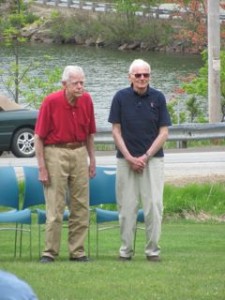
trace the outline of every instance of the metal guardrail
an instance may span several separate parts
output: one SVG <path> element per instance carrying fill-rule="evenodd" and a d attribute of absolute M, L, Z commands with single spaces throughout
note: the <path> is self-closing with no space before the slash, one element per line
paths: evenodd
<path fill-rule="evenodd" d="M 225 123 L 209 123 L 205 124 L 193 123 L 192 124 L 188 124 L 174 125 L 170 127 L 169 128 L 169 136 L 168 140 L 171 141 L 177 141 L 200 140 L 204 140 L 221 139 L 225 138 Z M 114 143 L 111 131 L 111 128 L 98 128 L 95 138 L 95 143 L 100 144 L 112 144 Z"/>
<path fill-rule="evenodd" d="M 87 10 L 95 12 L 106 12 L 115 11 L 115 4 L 111 3 L 102 3 L 89 1 L 77 0 L 35 0 L 34 3 L 42 4 L 45 5 L 49 5 L 57 7 L 72 8 L 83 10 Z"/>
<path fill-rule="evenodd" d="M 117 7 L 115 3 L 96 2 L 89 0 L 91 1 L 79 0 L 34 0 L 34 3 L 38 4 L 60 8 L 65 8 L 76 9 L 98 13 L 102 13 L 115 12 L 117 11 Z M 138 10 L 140 10 L 135 13 L 137 16 L 143 16 L 148 17 L 152 16 L 156 17 L 160 17 L 160 15 L 157 10 L 153 11 L 150 7 L 143 4 L 142 6 L 141 4 Z"/>
<path fill-rule="evenodd" d="M 110 3 L 100 2 L 96 2 L 89 0 L 34 0 L 34 3 L 60 8 L 64 8 L 77 9 L 97 13 L 108 13 L 108 12 L 112 13 L 117 11 L 117 5 L 114 3 Z M 168 4 L 162 4 L 157 6 L 153 6 L 149 4 L 140 4 L 138 9 L 135 13 L 136 16 L 151 18 L 155 18 L 166 19 L 173 18 L 173 14 L 175 14 L 174 18 L 177 18 L 177 12 L 183 13 L 188 11 L 183 8 L 178 9 L 180 5 L 170 3 Z"/>

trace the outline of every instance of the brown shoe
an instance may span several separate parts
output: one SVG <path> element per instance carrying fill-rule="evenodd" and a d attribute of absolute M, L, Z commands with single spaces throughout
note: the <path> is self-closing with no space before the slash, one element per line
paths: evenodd
<path fill-rule="evenodd" d="M 154 256 L 146 256 L 146 259 L 151 262 L 160 262 L 161 261 L 160 256 L 156 255 L 152 255 Z"/>

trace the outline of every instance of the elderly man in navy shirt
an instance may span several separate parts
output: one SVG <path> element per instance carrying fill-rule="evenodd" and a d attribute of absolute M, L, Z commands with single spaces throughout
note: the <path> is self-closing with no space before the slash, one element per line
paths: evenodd
<path fill-rule="evenodd" d="M 117 149 L 117 167 L 116 190 L 119 215 L 121 238 L 121 246 L 119 252 L 119 259 L 123 261 L 131 260 L 133 255 L 133 240 L 136 227 L 137 214 L 140 200 L 143 208 L 144 214 L 146 233 L 146 239 L 145 254 L 148 261 L 160 261 L 160 252 L 159 241 L 161 233 L 161 227 L 163 207 L 164 169 L 163 146 L 168 137 L 168 128 L 171 124 L 170 117 L 167 109 L 165 97 L 163 93 L 149 86 L 151 71 L 150 65 L 145 61 L 141 59 L 136 59 L 131 64 L 129 70 L 129 76 L 130 86 L 118 91 L 113 98 L 108 121 L 112 124 L 112 133 Z"/>

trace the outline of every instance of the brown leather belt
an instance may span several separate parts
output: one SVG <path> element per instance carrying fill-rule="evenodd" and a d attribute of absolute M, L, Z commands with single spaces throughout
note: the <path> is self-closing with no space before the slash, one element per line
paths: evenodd
<path fill-rule="evenodd" d="M 46 145 L 50 147 L 62 148 L 69 149 L 73 150 L 84 146 L 86 144 L 83 142 L 76 142 L 72 143 L 64 143 L 54 144 Z"/>

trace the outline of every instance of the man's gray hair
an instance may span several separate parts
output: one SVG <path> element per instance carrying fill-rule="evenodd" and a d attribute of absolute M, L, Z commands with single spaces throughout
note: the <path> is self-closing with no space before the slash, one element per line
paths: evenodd
<path fill-rule="evenodd" d="M 73 65 L 75 66 L 71 65 L 68 65 L 70 66 L 66 66 L 63 72 L 62 77 L 62 82 L 67 82 L 70 78 L 70 76 L 74 74 L 78 74 L 84 76 L 85 76 L 83 69 L 79 66 Z"/>
<path fill-rule="evenodd" d="M 150 64 L 145 61 L 141 59 L 135 59 L 131 64 L 129 68 L 129 74 L 133 73 L 134 68 L 139 67 L 145 66 L 144 67 L 148 68 L 149 74 L 151 71 L 151 69 Z"/>

